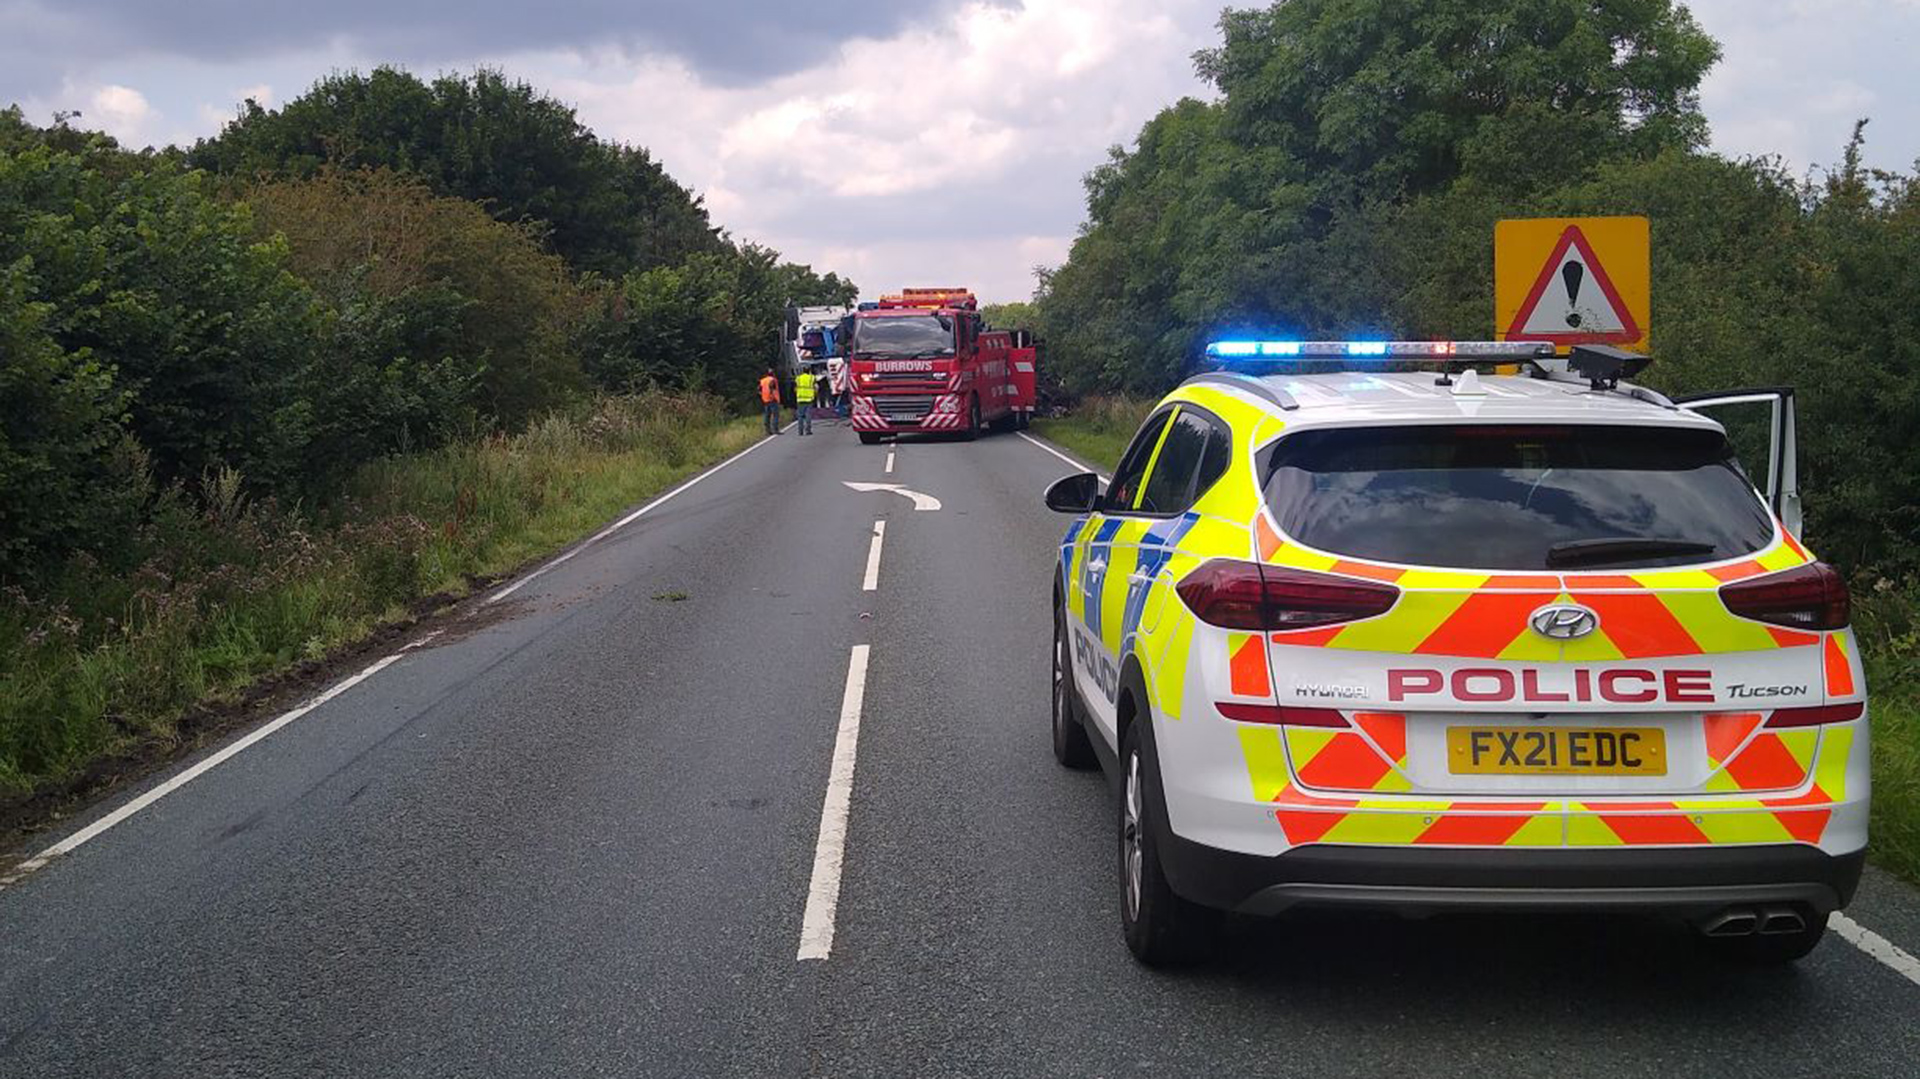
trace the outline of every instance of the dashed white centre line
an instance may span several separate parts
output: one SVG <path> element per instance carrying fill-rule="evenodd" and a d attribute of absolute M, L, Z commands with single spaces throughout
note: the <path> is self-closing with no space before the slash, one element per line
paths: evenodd
<path fill-rule="evenodd" d="M 885 460 L 884 470 L 885 474 L 892 474 L 894 470 L 895 460 L 895 451 L 890 449 Z"/>
<path fill-rule="evenodd" d="M 1869 956 L 1920 986 L 1920 960 L 1885 938 L 1861 925 L 1843 913 L 1836 912 L 1831 917 L 1829 925 L 1834 932 Z"/>
<path fill-rule="evenodd" d="M 798 961 L 829 958 L 834 940 L 836 916 L 845 851 L 851 791 L 870 646 L 858 643 L 852 647 L 826 794 L 824 799 L 810 885 L 796 955 Z"/>
<path fill-rule="evenodd" d="M 877 590 L 879 568 L 886 523 L 886 520 L 877 520 L 874 525 L 862 586 L 863 591 L 871 592 Z"/>

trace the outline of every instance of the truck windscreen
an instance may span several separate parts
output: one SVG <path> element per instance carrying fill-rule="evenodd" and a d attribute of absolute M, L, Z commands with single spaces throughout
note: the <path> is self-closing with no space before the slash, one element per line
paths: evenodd
<path fill-rule="evenodd" d="M 857 320 L 854 335 L 853 352 L 862 357 L 899 358 L 939 357 L 954 354 L 953 322 L 950 318 L 934 314 L 864 318 Z"/>

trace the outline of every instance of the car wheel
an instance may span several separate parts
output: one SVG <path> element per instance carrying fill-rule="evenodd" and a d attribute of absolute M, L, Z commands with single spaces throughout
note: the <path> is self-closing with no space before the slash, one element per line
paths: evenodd
<path fill-rule="evenodd" d="M 882 438 L 882 433 L 863 431 L 858 433 L 859 440 L 862 444 L 869 445 L 877 444 Z"/>
<path fill-rule="evenodd" d="M 1158 843 L 1165 827 L 1163 803 L 1149 741 L 1141 732 L 1151 720 L 1146 716 L 1131 724 L 1121 746 L 1122 792 L 1118 816 L 1123 931 L 1129 951 L 1143 964 L 1154 967 L 1180 965 L 1206 958 L 1219 921 L 1218 913 L 1183 899 L 1172 891 L 1161 866 Z"/>
<path fill-rule="evenodd" d="M 1824 938 L 1829 915 L 1820 914 L 1809 919 L 1801 930 L 1788 933 L 1755 933 L 1739 936 L 1708 936 L 1700 933 L 1696 939 L 1709 953 L 1724 961 L 1752 965 L 1777 965 L 1794 962 L 1809 955 Z"/>
<path fill-rule="evenodd" d="M 1067 622 L 1064 610 L 1056 604 L 1054 622 L 1054 638 L 1051 687 L 1052 714 L 1051 727 L 1053 753 L 1058 763 L 1064 767 L 1076 770 L 1089 770 L 1097 763 L 1089 736 L 1080 714 L 1073 677 Z"/>

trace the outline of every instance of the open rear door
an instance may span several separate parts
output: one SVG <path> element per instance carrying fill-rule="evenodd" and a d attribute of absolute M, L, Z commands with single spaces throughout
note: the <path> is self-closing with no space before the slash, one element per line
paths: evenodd
<path fill-rule="evenodd" d="M 1797 444 L 1794 391 L 1792 387 L 1768 387 L 1684 396 L 1673 399 L 1681 407 L 1710 416 L 1725 427 L 1743 464 L 1751 470 L 1764 460 L 1765 472 L 1761 489 L 1768 502 L 1790 533 L 1799 538 L 1802 532 L 1802 509 L 1797 480 Z"/>

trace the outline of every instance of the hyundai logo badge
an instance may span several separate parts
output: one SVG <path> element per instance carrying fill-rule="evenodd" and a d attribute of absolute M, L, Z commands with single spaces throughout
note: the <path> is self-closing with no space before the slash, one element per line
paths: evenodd
<path fill-rule="evenodd" d="M 1533 612 L 1529 617 L 1529 624 L 1534 631 L 1544 637 L 1557 640 L 1570 640 L 1586 636 L 1594 632 L 1599 626 L 1599 618 L 1596 612 L 1583 606 L 1568 604 L 1556 604 L 1543 607 Z"/>

